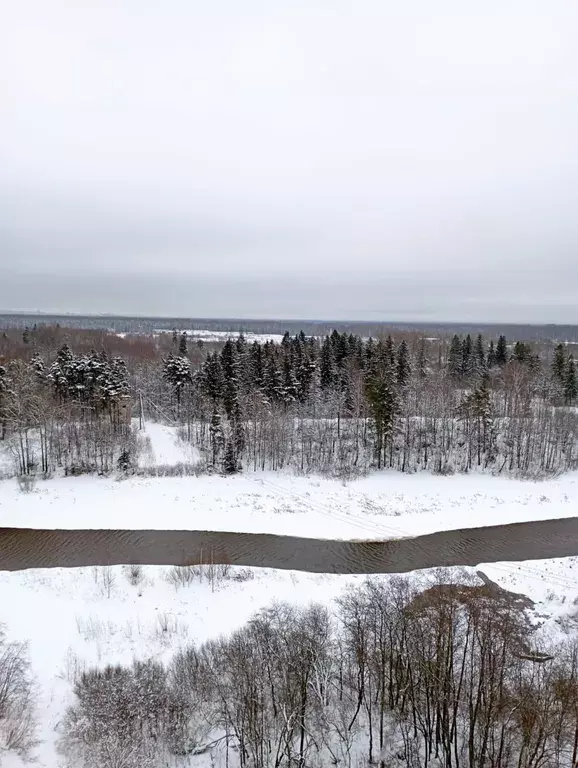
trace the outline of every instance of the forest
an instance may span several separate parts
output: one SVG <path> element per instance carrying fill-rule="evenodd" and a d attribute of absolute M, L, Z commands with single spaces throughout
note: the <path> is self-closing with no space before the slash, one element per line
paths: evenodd
<path fill-rule="evenodd" d="M 262 610 L 232 635 L 185 647 L 166 666 L 154 659 L 125 666 L 79 670 L 74 682 L 75 699 L 60 727 L 60 749 L 71 764 L 94 768 L 141 768 L 186 763 L 196 755 L 209 755 L 211 766 L 238 768 L 321 768 L 332 765 L 356 768 L 362 765 L 455 768 L 462 766 L 536 768 L 576 764 L 578 753 L 578 647 L 574 622 L 565 641 L 543 644 L 530 622 L 531 600 L 456 572 L 454 581 L 441 574 L 420 585 L 414 578 L 372 579 L 347 589 L 338 600 L 335 613 L 318 604 L 301 607 L 278 603 Z"/>
<path fill-rule="evenodd" d="M 237 472 L 287 468 L 299 472 L 321 472 L 351 478 L 375 469 L 389 468 L 408 473 L 423 470 L 446 474 L 478 470 L 539 478 L 577 467 L 578 383 L 571 345 L 484 338 L 481 334 L 431 338 L 416 332 L 367 338 L 335 330 L 324 338 L 286 332 L 280 344 L 268 341 L 247 342 L 243 334 L 223 342 L 203 343 L 178 332 L 131 336 L 53 326 L 5 330 L 0 339 L 0 449 L 12 457 L 13 471 L 20 475 L 47 476 L 59 471 L 67 473 L 144 472 L 138 461 L 144 442 L 139 429 L 147 419 L 177 425 L 181 438 L 196 447 L 200 460 L 196 465 L 179 467 L 179 472 Z"/>

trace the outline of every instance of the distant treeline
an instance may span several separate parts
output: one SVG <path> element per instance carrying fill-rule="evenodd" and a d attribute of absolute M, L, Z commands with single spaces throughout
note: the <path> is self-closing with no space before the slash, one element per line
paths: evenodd
<path fill-rule="evenodd" d="M 402 332 L 422 334 L 428 336 L 437 335 L 446 337 L 455 334 L 476 336 L 479 332 L 489 338 L 497 338 L 501 335 L 523 341 L 541 341 L 578 343 L 578 325 L 538 324 L 517 324 L 434 322 L 301 320 L 214 318 L 143 317 L 94 315 L 54 315 L 30 313 L 0 314 L 0 329 L 21 329 L 44 325 L 58 325 L 64 328 L 106 330 L 117 333 L 133 333 L 150 334 L 157 330 L 171 331 L 172 329 L 203 330 L 237 333 L 276 334 L 282 335 L 287 330 L 292 336 L 302 330 L 308 335 L 325 336 L 335 330 L 364 337 L 375 337 Z"/>

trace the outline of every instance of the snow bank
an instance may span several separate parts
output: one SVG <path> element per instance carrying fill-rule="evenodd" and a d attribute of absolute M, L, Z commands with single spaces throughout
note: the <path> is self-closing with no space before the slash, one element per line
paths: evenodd
<path fill-rule="evenodd" d="M 540 483 L 477 475 L 466 475 L 447 477 L 383 472 L 349 483 L 328 479 L 267 472 L 226 477 L 210 476 L 171 478 L 132 478 L 121 481 L 112 478 L 86 477 L 57 478 L 38 482 L 33 493 L 22 494 L 14 481 L 0 482 L 0 526 L 71 528 L 112 528 L 230 530 L 328 538 L 381 538 L 428 533 L 440 530 L 573 516 L 578 512 L 578 475 L 572 474 Z M 154 451 L 164 458 L 182 456 L 180 446 L 171 444 L 172 436 L 161 428 L 155 432 Z"/>

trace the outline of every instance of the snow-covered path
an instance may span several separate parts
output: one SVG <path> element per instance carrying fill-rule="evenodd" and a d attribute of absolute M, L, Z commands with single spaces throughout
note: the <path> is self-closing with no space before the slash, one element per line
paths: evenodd
<path fill-rule="evenodd" d="M 148 437 L 150 440 L 152 452 L 152 456 L 148 458 L 147 463 L 154 466 L 167 465 L 174 465 L 182 463 L 190 463 L 198 459 L 198 455 L 195 449 L 178 438 L 176 428 L 159 423 L 147 422 L 144 427 L 144 430 L 139 434 Z"/>

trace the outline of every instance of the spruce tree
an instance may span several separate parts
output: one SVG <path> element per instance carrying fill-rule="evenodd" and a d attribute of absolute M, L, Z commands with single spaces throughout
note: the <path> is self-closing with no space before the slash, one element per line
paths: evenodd
<path fill-rule="evenodd" d="M 75 363 L 74 357 L 68 344 L 64 344 L 58 353 L 55 361 L 50 367 L 48 377 L 52 383 L 58 397 L 61 401 L 65 401 L 69 397 L 74 386 L 74 374 L 73 374 Z"/>
<path fill-rule="evenodd" d="M 385 463 L 387 450 L 393 437 L 396 417 L 399 411 L 399 405 L 397 393 L 395 367 L 391 362 L 387 349 L 381 348 L 381 352 L 366 375 L 366 395 L 373 418 L 376 436 L 376 446 L 375 451 L 379 469 Z"/>
<path fill-rule="evenodd" d="M 172 343 L 174 348 L 176 349 L 178 345 L 179 340 L 178 333 L 176 328 L 173 328 L 172 335 Z"/>
<path fill-rule="evenodd" d="M 222 398 L 224 386 L 224 379 L 222 367 L 220 359 L 216 352 L 209 354 L 200 372 L 200 378 L 201 388 L 204 394 L 212 399 L 215 407 L 218 400 Z"/>
<path fill-rule="evenodd" d="M 518 341 L 515 344 L 513 354 L 513 359 L 517 362 L 521 364 L 526 364 L 529 362 L 531 353 L 529 347 L 524 342 Z"/>
<path fill-rule="evenodd" d="M 576 368 L 573 355 L 570 355 L 568 359 L 564 384 L 564 392 L 565 400 L 568 405 L 572 405 L 578 396 L 578 383 L 576 373 Z"/>
<path fill-rule="evenodd" d="M 491 340 L 489 346 L 487 358 L 487 368 L 490 369 L 496 366 L 497 362 L 496 357 L 496 353 L 493 340 Z"/>
<path fill-rule="evenodd" d="M 233 441 L 230 439 L 226 441 L 223 462 L 223 472 L 228 475 L 234 474 L 240 471 L 240 469 Z"/>
<path fill-rule="evenodd" d="M 387 364 L 391 366 L 395 366 L 395 352 L 394 343 L 391 335 L 388 335 L 385 342 L 384 349 Z"/>
<path fill-rule="evenodd" d="M 486 357 L 484 344 L 483 337 L 481 333 L 479 333 L 476 339 L 474 351 L 475 363 L 477 370 L 480 374 L 484 373 L 486 369 Z"/>
<path fill-rule="evenodd" d="M 238 337 L 236 341 L 236 346 L 237 352 L 239 357 L 243 356 L 247 350 L 247 342 L 244 334 L 241 332 Z"/>
<path fill-rule="evenodd" d="M 310 357 L 309 352 L 304 352 L 300 359 L 296 373 L 298 388 L 298 398 L 301 403 L 306 403 L 312 390 L 316 369 L 316 365 L 314 360 Z"/>
<path fill-rule="evenodd" d="M 293 368 L 291 359 L 289 355 L 286 355 L 283 364 L 282 400 L 287 407 L 298 399 L 298 391 L 299 389 L 297 379 Z"/>
<path fill-rule="evenodd" d="M 333 389 L 336 385 L 337 381 L 336 363 L 335 362 L 333 346 L 330 337 L 325 337 L 321 351 L 320 368 L 320 383 L 321 389 L 325 391 Z"/>
<path fill-rule="evenodd" d="M 209 431 L 210 435 L 212 452 L 212 463 L 215 467 L 225 444 L 225 438 L 220 414 L 216 405 L 213 410 Z"/>
<path fill-rule="evenodd" d="M 185 330 L 180 336 L 179 347 L 179 356 L 186 357 L 188 353 L 187 346 L 187 334 Z"/>
<path fill-rule="evenodd" d="M 283 400 L 283 385 L 279 368 L 276 358 L 273 354 L 269 354 L 264 365 L 264 371 L 263 392 L 269 403 L 277 403 Z"/>
<path fill-rule="evenodd" d="M 461 377 L 462 373 L 462 358 L 463 360 L 462 345 L 459 337 L 456 333 L 452 338 L 449 351 L 447 369 L 448 367 L 448 372 L 452 378 L 457 379 Z"/>
<path fill-rule="evenodd" d="M 10 380 L 5 366 L 0 365 L 0 429 L 1 427 L 0 436 L 1 439 L 5 439 L 6 433 L 6 414 L 8 402 L 8 397 L 10 393 Z"/>
<path fill-rule="evenodd" d="M 472 420 L 477 438 L 477 464 L 481 465 L 483 456 L 488 460 L 492 458 L 494 445 L 493 414 L 490 391 L 488 387 L 488 376 L 483 376 L 480 383 L 464 400 L 460 408 L 461 415 Z"/>
<path fill-rule="evenodd" d="M 239 463 L 239 458 L 243 453 L 245 446 L 245 436 L 244 425 L 239 402 L 237 401 L 234 408 L 232 419 L 232 428 L 235 451 L 238 463 Z"/>
<path fill-rule="evenodd" d="M 402 340 L 397 351 L 396 373 L 397 379 L 397 383 L 399 387 L 405 387 L 409 382 L 411 371 L 409 353 L 409 349 L 406 341 Z"/>
<path fill-rule="evenodd" d="M 473 344 L 472 339 L 470 334 L 468 334 L 462 343 L 462 353 L 461 374 L 464 378 L 469 376 L 475 371 L 475 362 Z"/>
<path fill-rule="evenodd" d="M 223 372 L 224 385 L 223 392 L 223 403 L 227 417 L 231 419 L 235 401 L 238 399 L 240 392 L 240 385 L 238 365 L 238 354 L 236 344 L 229 338 L 223 348 L 221 354 L 221 364 Z"/>
<path fill-rule="evenodd" d="M 180 356 L 174 356 L 171 352 L 168 358 L 164 361 L 163 370 L 163 377 L 169 384 L 172 388 L 176 400 L 177 408 L 177 416 L 180 416 L 180 408 L 183 392 L 186 385 L 192 383 L 192 375 L 189 361 L 185 358 Z"/>
<path fill-rule="evenodd" d="M 566 367 L 567 367 L 565 346 L 561 343 L 556 346 L 554 358 L 552 365 L 552 371 L 554 378 L 558 383 L 563 384 L 566 377 Z"/>
<path fill-rule="evenodd" d="M 419 342 L 417 354 L 416 366 L 417 372 L 420 378 L 424 379 L 427 375 L 428 364 L 427 360 L 425 339 L 421 338 Z"/>
<path fill-rule="evenodd" d="M 497 343 L 496 350 L 496 364 L 501 367 L 502 367 L 507 363 L 508 359 L 507 341 L 505 335 L 500 335 Z"/>
<path fill-rule="evenodd" d="M 261 344 L 254 342 L 250 348 L 249 359 L 249 373 L 251 382 L 254 387 L 258 389 L 263 389 L 264 369 L 263 350 Z"/>
<path fill-rule="evenodd" d="M 363 369 L 366 371 L 370 370 L 373 364 L 374 355 L 375 357 L 376 344 L 371 336 L 369 338 L 364 348 L 363 355 Z"/>

